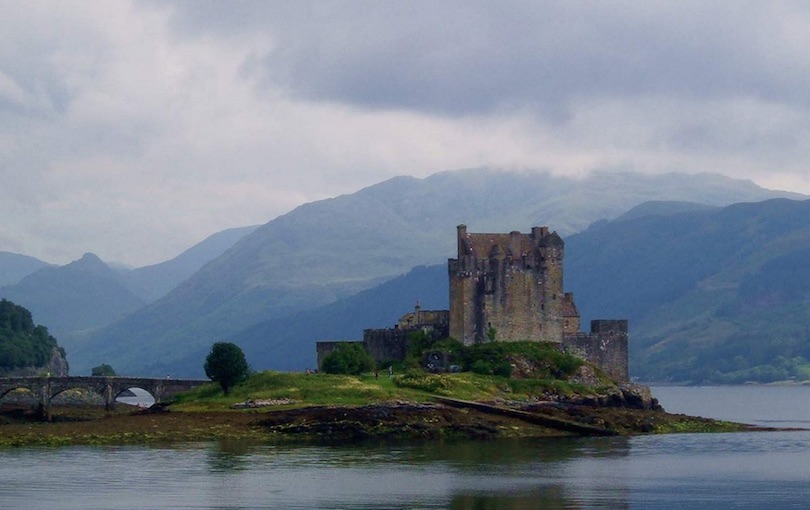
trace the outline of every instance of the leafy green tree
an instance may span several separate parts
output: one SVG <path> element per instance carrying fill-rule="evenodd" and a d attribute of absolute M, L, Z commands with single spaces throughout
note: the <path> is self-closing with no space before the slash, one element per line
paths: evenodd
<path fill-rule="evenodd" d="M 110 365 L 106 364 L 103 364 L 92 368 L 91 375 L 94 376 L 115 376 L 117 375 L 114 369 Z"/>
<path fill-rule="evenodd" d="M 229 342 L 217 342 L 212 345 L 211 351 L 206 358 L 204 366 L 205 374 L 213 381 L 218 382 L 221 386 L 225 394 L 228 395 L 233 387 L 237 384 L 245 380 L 249 374 L 250 369 L 245 357 L 244 353 L 241 348 L 234 344 Z"/>
<path fill-rule="evenodd" d="M 343 342 L 338 344 L 333 352 L 324 357 L 321 368 L 324 372 L 332 374 L 343 374 L 356 375 L 373 370 L 375 364 L 373 359 L 370 355 L 360 343 L 350 342 Z"/>

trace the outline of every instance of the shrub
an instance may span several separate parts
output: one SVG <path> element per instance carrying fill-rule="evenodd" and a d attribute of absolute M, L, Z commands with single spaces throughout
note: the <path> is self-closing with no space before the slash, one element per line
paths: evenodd
<path fill-rule="evenodd" d="M 373 370 L 375 364 L 373 359 L 360 343 L 350 342 L 342 342 L 338 343 L 334 351 L 324 357 L 321 368 L 325 373 L 336 374 L 359 375 L 362 373 Z"/>
<path fill-rule="evenodd" d="M 493 374 L 493 369 L 491 365 L 482 359 L 478 359 L 470 365 L 470 370 L 475 373 L 483 375 L 489 375 Z"/>
<path fill-rule="evenodd" d="M 115 376 L 117 375 L 114 369 L 110 365 L 106 364 L 103 364 L 92 368 L 91 373 L 92 376 Z"/>

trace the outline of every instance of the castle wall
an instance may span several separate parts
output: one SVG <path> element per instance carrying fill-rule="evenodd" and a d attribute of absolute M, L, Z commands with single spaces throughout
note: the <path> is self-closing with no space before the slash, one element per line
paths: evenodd
<path fill-rule="evenodd" d="M 364 338 L 363 343 L 366 349 L 378 365 L 385 362 L 389 362 L 393 360 L 404 360 L 407 355 L 410 344 L 408 337 L 409 332 L 398 328 L 396 329 L 366 329 L 363 334 Z"/>
<path fill-rule="evenodd" d="M 413 329 L 425 326 L 429 326 L 438 330 L 446 330 L 449 323 L 449 310 L 423 310 L 417 305 L 415 311 L 406 314 L 401 317 L 398 322 L 399 329 Z"/>
<path fill-rule="evenodd" d="M 563 339 L 563 347 L 565 351 L 580 357 L 600 367 L 612 377 L 618 381 L 626 383 L 629 379 L 628 356 L 628 322 L 624 320 L 593 320 L 591 324 L 591 333 L 566 334 Z"/>

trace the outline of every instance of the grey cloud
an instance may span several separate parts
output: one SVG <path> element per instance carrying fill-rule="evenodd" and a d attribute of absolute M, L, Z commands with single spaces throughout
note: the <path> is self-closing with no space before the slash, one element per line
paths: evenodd
<path fill-rule="evenodd" d="M 785 25 L 792 19 L 806 19 L 809 13 L 803 4 L 787 3 L 777 10 L 764 4 L 744 2 L 505 2 L 237 2 L 176 3 L 175 26 L 187 35 L 212 32 L 228 34 L 249 31 L 267 31 L 277 44 L 261 61 L 262 77 L 271 85 L 285 89 L 291 95 L 310 100 L 343 102 L 371 108 L 416 110 L 453 115 L 463 115 L 527 109 L 554 116 L 565 112 L 572 102 L 593 97 L 632 97 L 636 95 L 665 95 L 704 98 L 738 95 L 777 101 L 806 102 L 808 64 L 802 44 L 793 44 Z"/>

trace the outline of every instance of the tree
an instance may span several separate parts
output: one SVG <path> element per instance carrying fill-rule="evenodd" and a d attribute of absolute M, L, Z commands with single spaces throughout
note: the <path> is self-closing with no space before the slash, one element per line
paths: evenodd
<path fill-rule="evenodd" d="M 333 352 L 324 357 L 321 368 L 324 372 L 332 374 L 340 374 L 359 375 L 364 372 L 371 371 L 374 367 L 374 360 L 365 349 L 362 344 L 354 342 L 343 342 L 338 344 Z"/>
<path fill-rule="evenodd" d="M 211 351 L 206 358 L 204 366 L 206 376 L 213 381 L 219 383 L 226 395 L 230 393 L 231 388 L 246 379 L 250 370 L 245 358 L 244 353 L 241 348 L 234 344 L 229 342 L 217 342 L 212 345 Z"/>
<path fill-rule="evenodd" d="M 117 375 L 114 369 L 110 365 L 106 364 L 103 364 L 92 368 L 91 375 L 94 376 L 115 376 Z"/>

